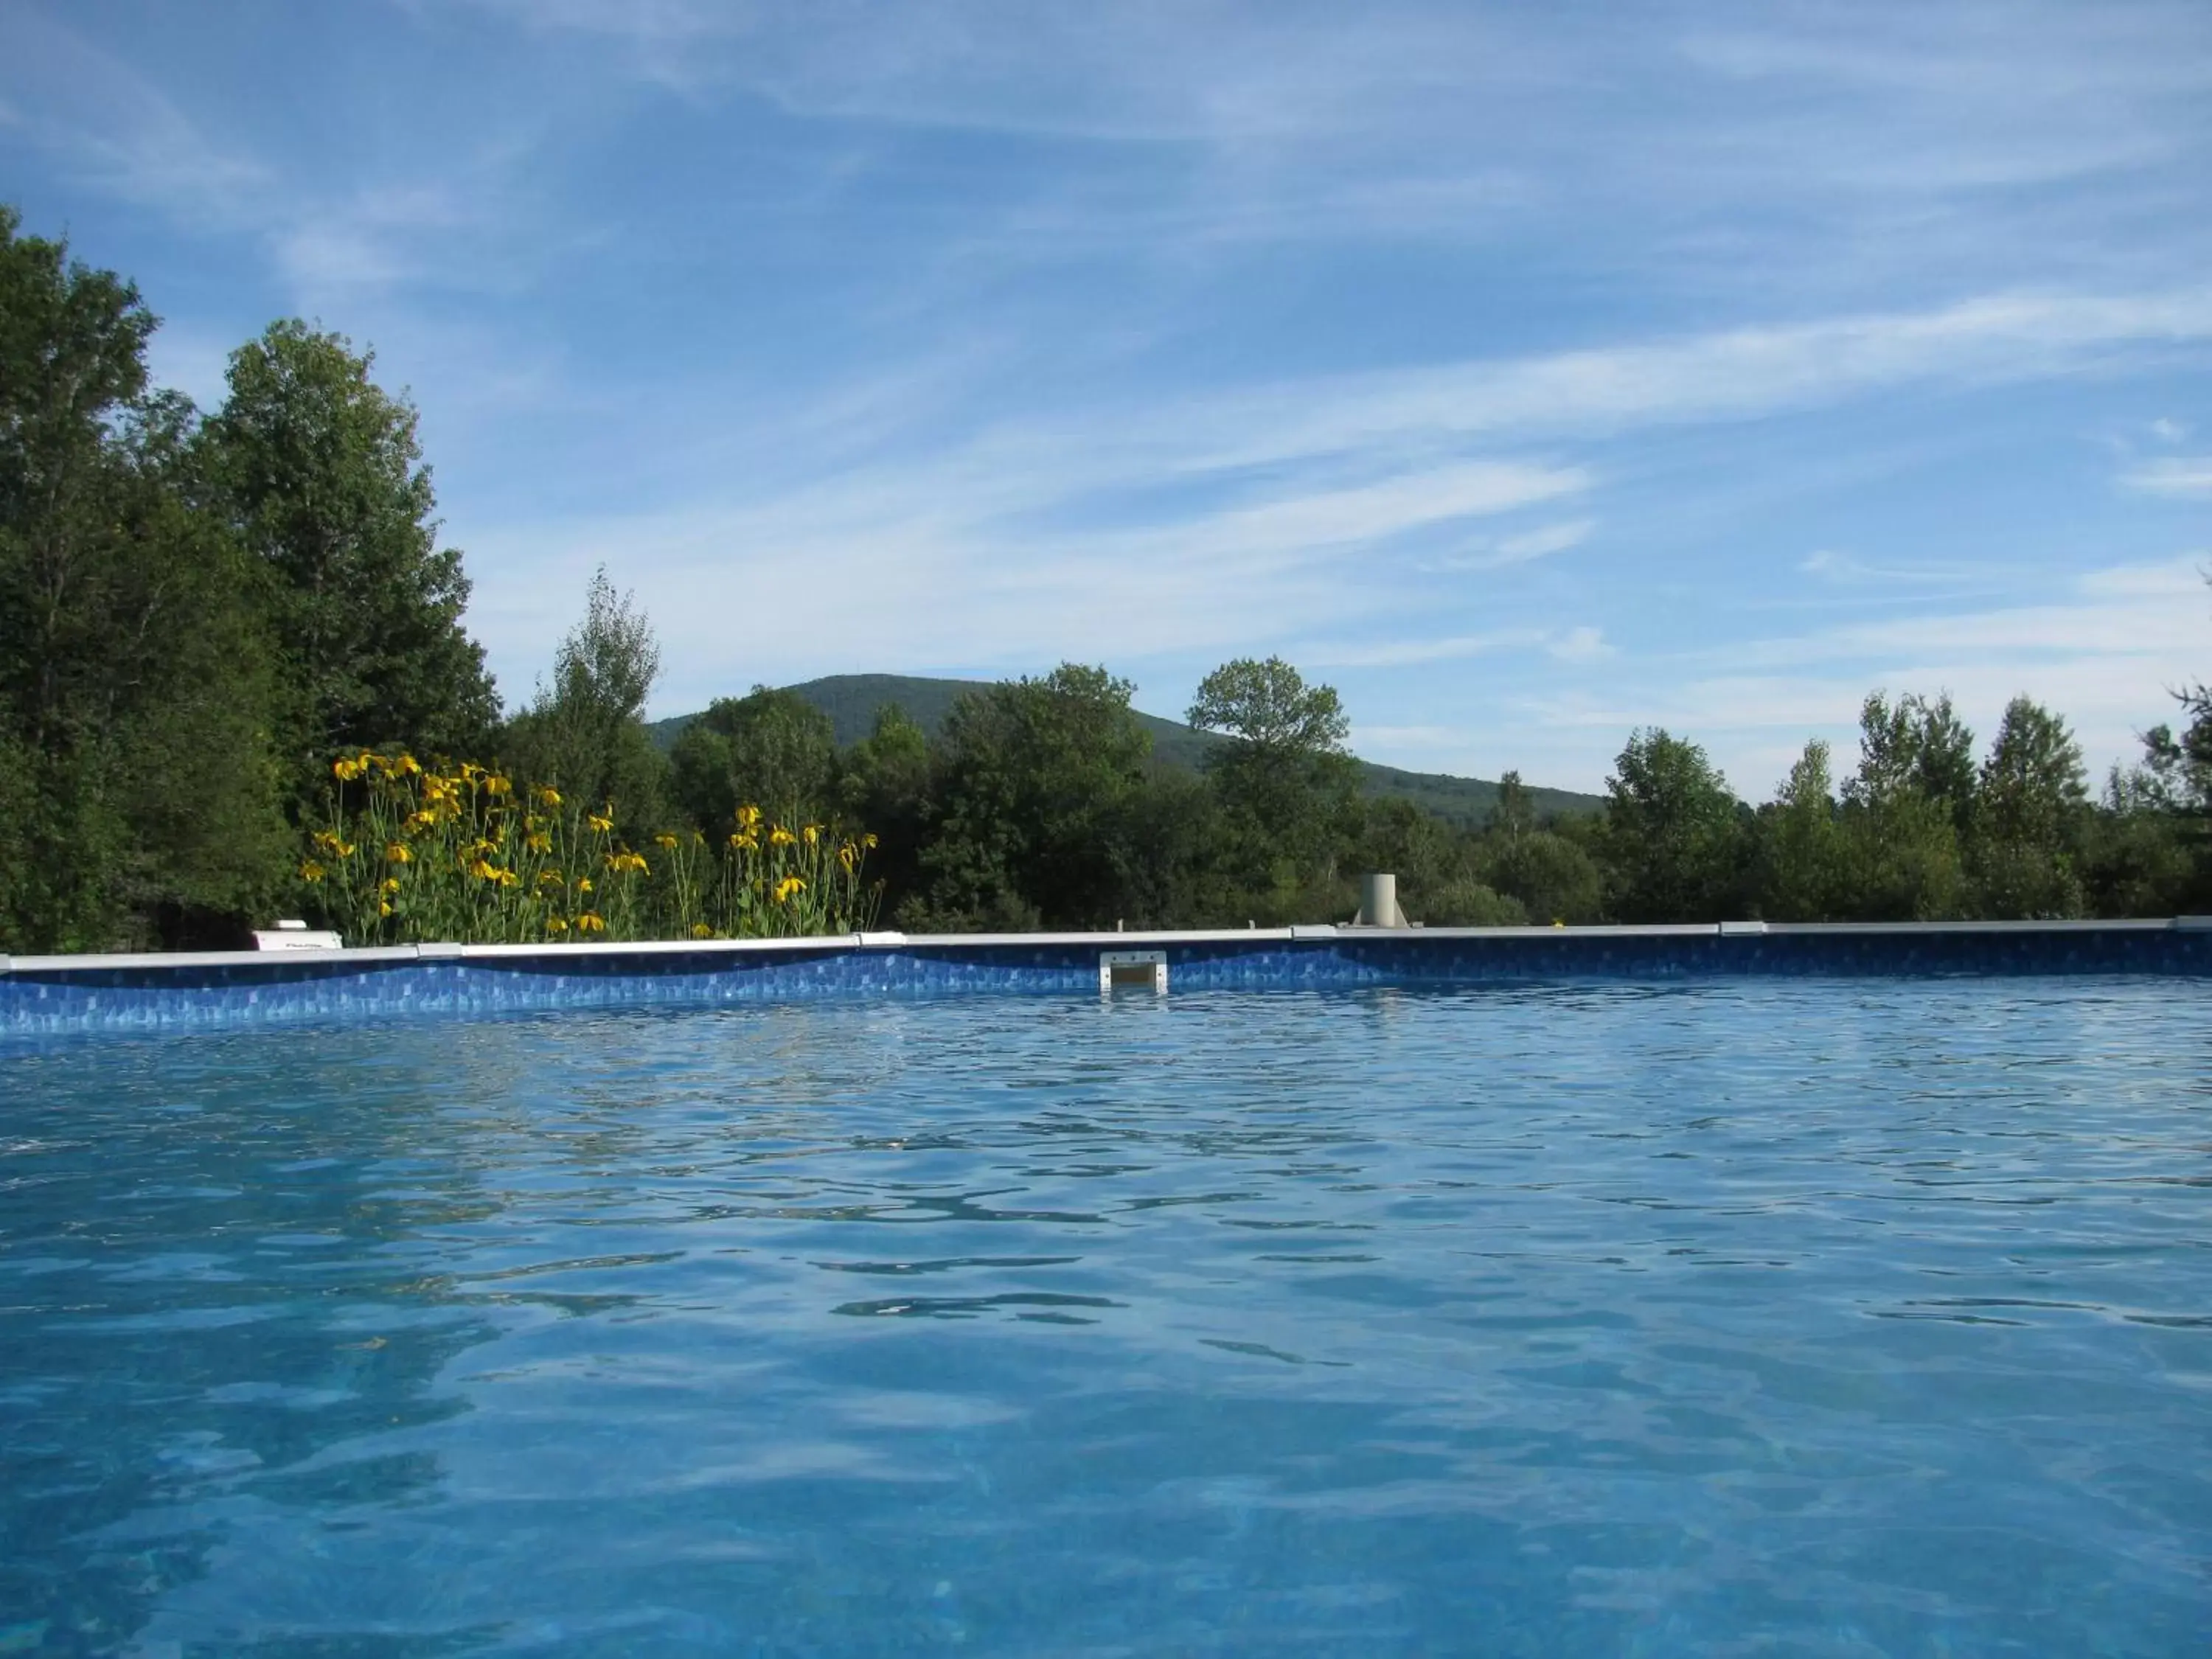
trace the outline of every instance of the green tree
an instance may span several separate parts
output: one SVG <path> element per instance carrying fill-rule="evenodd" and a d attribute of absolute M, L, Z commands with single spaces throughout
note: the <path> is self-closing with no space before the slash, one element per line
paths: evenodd
<path fill-rule="evenodd" d="M 1151 739 L 1129 706 L 1132 686 L 1100 668 L 1065 663 L 1043 678 L 1024 678 L 962 696 L 945 718 L 944 769 L 932 840 L 921 860 L 927 890 L 902 913 L 904 925 L 933 927 L 1109 927 L 1128 913 L 1135 817 L 1142 804 Z"/>
<path fill-rule="evenodd" d="M 143 353 L 156 323 L 127 281 L 69 261 L 65 244 L 19 235 L 15 212 L 0 208 L 0 949 L 22 952 L 224 940 L 239 915 L 275 892 L 286 846 L 270 764 L 267 657 L 244 563 L 220 521 L 204 510 L 189 449 L 196 417 L 185 399 L 148 393 Z"/>
<path fill-rule="evenodd" d="M 659 649 L 648 617 L 629 592 L 617 592 L 602 566 L 590 582 L 584 616 L 556 650 L 552 683 L 540 685 L 530 706 L 510 722 L 501 743 L 506 760 L 520 775 L 589 804 L 614 802 L 633 838 L 659 825 L 668 766 L 642 723 L 646 703 L 659 673 Z"/>
<path fill-rule="evenodd" d="M 1490 834 L 1510 845 L 1535 829 L 1536 822 L 1533 801 L 1518 770 L 1507 770 L 1499 777 L 1498 798 L 1486 825 Z"/>
<path fill-rule="evenodd" d="M 430 471 L 422 464 L 416 411 L 407 399 L 386 393 L 370 379 L 373 356 L 354 353 L 348 340 L 292 320 L 278 322 L 231 356 L 227 404 L 206 428 L 207 465 L 242 544 L 267 573 L 270 613 L 288 685 L 287 746 L 306 781 L 321 781 L 323 764 L 336 749 L 393 744 L 458 756 L 480 751 L 494 728 L 499 708 L 480 650 L 461 622 L 470 588 L 458 550 L 438 547 Z"/>
<path fill-rule="evenodd" d="M 1553 830 L 1537 829 L 1514 835 L 1491 832 L 1478 868 L 1486 884 L 1520 905 L 1529 922 L 1586 924 L 1601 920 L 1605 908 L 1606 876 L 1587 848 Z"/>
<path fill-rule="evenodd" d="M 1830 921 L 1838 903 L 1842 870 L 1842 841 L 1832 782 L 1830 747 L 1825 741 L 1810 740 L 1760 821 L 1762 836 L 1761 914 L 1782 921 Z"/>
<path fill-rule="evenodd" d="M 793 692 L 757 685 L 746 697 L 717 699 L 680 734 L 672 751 L 672 787 L 679 805 L 702 830 L 727 831 L 736 808 L 750 803 L 788 823 L 828 819 L 835 811 L 839 776 L 834 726 L 829 716 Z"/>
<path fill-rule="evenodd" d="M 1280 658 L 1236 659 L 1216 669 L 1201 682 L 1186 719 L 1194 728 L 1224 733 L 1230 741 L 1209 753 L 1206 764 L 1224 811 L 1234 862 L 1255 908 L 1271 917 L 1293 915 L 1316 904 L 1334 908 L 1329 896 L 1339 883 L 1338 853 L 1361 829 L 1357 764 L 1343 748 L 1350 726 L 1334 688 L 1307 684 L 1296 669 Z"/>
<path fill-rule="evenodd" d="M 2103 799 L 2088 820 L 2081 862 L 2085 908 L 2101 917 L 2145 917 L 2200 913 L 2212 905 L 2212 883 L 2204 879 L 2192 814 L 2177 806 L 2168 782 L 2144 765 L 2124 768 L 2116 765 L 2111 770 Z M 2147 744 L 2162 735 L 2171 743 L 2171 732 L 2150 734 Z"/>
<path fill-rule="evenodd" d="M 1959 915 L 1966 898 L 1960 845 L 1962 825 L 1971 822 L 1973 804 L 1972 736 L 1956 719 L 1947 695 L 1930 701 L 1910 695 L 1893 704 L 1875 692 L 1863 705 L 1860 765 L 1844 787 L 1841 822 L 1844 920 L 1921 921 Z"/>
<path fill-rule="evenodd" d="M 872 871 L 884 884 L 884 912 L 890 915 L 921 887 L 920 854 L 929 822 L 934 781 L 934 761 L 927 735 L 900 707 L 886 704 L 877 710 L 870 734 L 842 755 L 836 798 L 848 822 L 878 836 L 879 846 L 871 861 Z"/>
<path fill-rule="evenodd" d="M 1613 886 L 1609 908 L 1621 921 L 1634 922 L 1687 922 L 1724 919 L 1738 902 L 1740 876 L 1738 815 L 1734 795 L 1700 747 L 1656 728 L 1633 732 L 1608 780 L 1604 836 Z"/>
<path fill-rule="evenodd" d="M 2087 790 L 2081 750 L 2060 718 L 2023 696 L 2008 703 L 1980 775 L 1969 852 L 1978 910 L 1992 918 L 2065 918 L 2081 914 L 2082 891 L 2077 865 L 2087 810 Z"/>

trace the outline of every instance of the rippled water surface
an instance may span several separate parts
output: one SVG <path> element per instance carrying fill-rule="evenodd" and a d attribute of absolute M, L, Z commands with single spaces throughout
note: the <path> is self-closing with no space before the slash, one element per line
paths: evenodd
<path fill-rule="evenodd" d="M 1241 1654 L 2203 1654 L 2212 1610 L 2212 986 L 2054 980 L 999 1000 L 566 1018 L 59 1046 L 0 1056 L 0 1655 Z"/>

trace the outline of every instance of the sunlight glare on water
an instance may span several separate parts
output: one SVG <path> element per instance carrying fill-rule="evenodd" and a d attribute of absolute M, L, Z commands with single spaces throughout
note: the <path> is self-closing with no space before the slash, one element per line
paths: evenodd
<path fill-rule="evenodd" d="M 537 1018 L 48 1046 L 0 1056 L 0 1654 L 332 1655 L 1425 1653 L 2202 1654 L 2212 1601 L 2212 987 L 2118 981 L 1821 982 L 955 1000 Z"/>

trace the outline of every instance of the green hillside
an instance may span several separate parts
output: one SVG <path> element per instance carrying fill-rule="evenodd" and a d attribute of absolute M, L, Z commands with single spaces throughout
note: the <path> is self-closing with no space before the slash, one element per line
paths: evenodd
<path fill-rule="evenodd" d="M 841 746 L 866 737 L 879 708 L 895 706 L 934 736 L 955 699 L 968 692 L 988 689 L 988 682 L 875 674 L 830 676 L 787 688 L 830 715 Z M 1363 789 L 1371 798 L 1405 798 L 1449 821 L 1464 824 L 1481 823 L 1495 803 L 1498 787 L 1494 781 L 1409 771 L 1362 761 Z M 1155 757 L 1163 763 L 1196 769 L 1208 747 L 1224 740 L 1173 720 L 1140 713 L 1138 718 L 1152 736 Z M 1596 811 L 1604 804 L 1599 796 L 1532 786 L 1529 795 L 1539 815 Z M 649 728 L 656 743 L 666 749 L 696 715 L 685 714 L 658 721 Z"/>

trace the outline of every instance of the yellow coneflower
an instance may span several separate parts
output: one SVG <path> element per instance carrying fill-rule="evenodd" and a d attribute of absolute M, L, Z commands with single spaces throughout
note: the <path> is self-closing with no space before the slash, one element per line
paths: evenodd
<path fill-rule="evenodd" d="M 585 911 L 576 917 L 576 927 L 580 932 L 603 933 L 605 929 L 606 924 L 604 919 L 594 911 Z"/>

